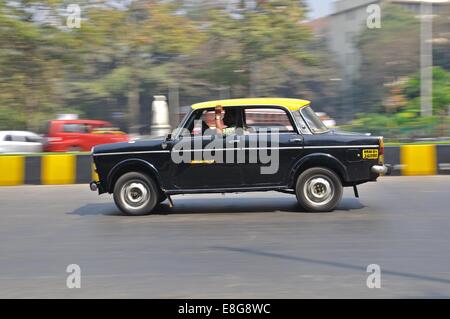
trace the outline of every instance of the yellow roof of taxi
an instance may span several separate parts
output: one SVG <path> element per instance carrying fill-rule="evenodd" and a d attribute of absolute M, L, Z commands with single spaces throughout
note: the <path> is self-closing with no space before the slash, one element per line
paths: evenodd
<path fill-rule="evenodd" d="M 210 101 L 194 104 L 192 105 L 192 109 L 197 109 L 212 108 L 220 104 L 222 107 L 241 106 L 278 106 L 286 108 L 293 111 L 298 110 L 310 104 L 310 101 L 300 99 L 282 98 L 244 98 L 240 99 L 231 99 Z"/>

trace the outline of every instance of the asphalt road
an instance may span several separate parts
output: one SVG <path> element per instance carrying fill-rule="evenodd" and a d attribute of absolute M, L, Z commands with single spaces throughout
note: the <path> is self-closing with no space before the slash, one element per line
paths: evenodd
<path fill-rule="evenodd" d="M 124 216 L 119 213 L 109 195 L 98 196 L 88 190 L 88 185 L 0 187 L 0 298 L 56 297 L 69 298 L 133 297 L 138 298 L 311 298 L 450 297 L 450 177 L 387 177 L 360 187 L 360 199 L 354 198 L 351 189 L 346 189 L 344 200 L 333 213 L 306 213 L 298 210 L 294 196 L 277 193 L 255 193 L 224 195 L 173 196 L 175 206 L 172 210 L 164 203 L 154 215 L 139 217 Z M 81 289 L 68 289 L 66 285 L 68 264 L 78 264 L 81 268 Z M 378 264 L 381 268 L 381 289 L 369 289 L 366 285 L 368 264 Z"/>

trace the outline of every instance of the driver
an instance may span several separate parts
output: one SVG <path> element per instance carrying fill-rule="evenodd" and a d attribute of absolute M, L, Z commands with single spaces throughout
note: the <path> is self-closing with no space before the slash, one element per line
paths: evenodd
<path fill-rule="evenodd" d="M 216 127 L 218 134 L 221 134 L 225 136 L 234 135 L 236 134 L 237 125 L 236 127 L 237 114 L 236 109 L 226 109 L 223 118 L 223 120 L 221 115 L 223 111 L 223 109 L 221 105 L 217 105 L 215 108 L 215 121 Z"/>

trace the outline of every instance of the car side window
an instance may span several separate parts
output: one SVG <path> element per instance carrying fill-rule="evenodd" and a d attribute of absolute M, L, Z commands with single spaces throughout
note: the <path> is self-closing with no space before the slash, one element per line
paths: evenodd
<path fill-rule="evenodd" d="M 17 135 L 12 135 L 11 138 L 12 141 L 17 142 L 25 142 L 26 140 L 25 141 L 25 136 Z"/>
<path fill-rule="evenodd" d="M 63 127 L 63 132 L 68 133 L 78 133 L 82 132 L 82 126 L 79 124 L 64 124 Z"/>
<path fill-rule="evenodd" d="M 284 133 L 295 132 L 295 130 L 288 115 L 284 110 L 277 108 L 246 108 L 244 113 L 245 117 L 246 128 L 251 132 L 258 132 L 279 131 L 280 133 Z"/>
<path fill-rule="evenodd" d="M 308 128 L 306 123 L 301 115 L 299 111 L 292 112 L 292 113 L 297 123 L 297 125 L 302 134 L 311 134 Z"/>
<path fill-rule="evenodd" d="M 31 135 L 29 136 L 25 136 L 25 141 L 31 143 L 35 143 L 40 142 L 40 138 L 39 136 L 35 136 Z"/>
<path fill-rule="evenodd" d="M 196 117 L 193 128 L 191 132 L 193 136 L 206 135 L 210 135 L 215 134 L 215 114 L 214 110 L 204 110 L 199 117 Z"/>

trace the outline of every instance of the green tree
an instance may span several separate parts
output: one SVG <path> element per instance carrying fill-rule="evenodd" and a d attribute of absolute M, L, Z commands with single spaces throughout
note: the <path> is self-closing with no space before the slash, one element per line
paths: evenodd
<path fill-rule="evenodd" d="M 68 35 L 60 30 L 57 18 L 53 20 L 51 24 L 44 21 L 34 20 L 34 14 L 37 2 L 33 1 L 15 1 L 14 5 L 2 2 L 0 6 L 0 62 L 1 66 L 0 71 L 0 128 L 26 128 L 35 130 L 39 129 L 44 118 L 50 113 L 54 113 L 63 106 L 64 92 L 64 73 L 65 67 L 71 59 L 70 50 L 66 50 L 73 44 Z M 44 7 L 50 16 L 54 11 L 58 1 L 39 1 L 40 8 Z"/>
<path fill-rule="evenodd" d="M 173 62 L 178 60 L 181 56 L 194 53 L 202 39 L 201 33 L 197 29 L 195 23 L 176 13 L 178 6 L 157 1 L 133 1 L 126 11 L 106 8 L 88 10 L 82 28 L 77 32 L 83 45 L 81 52 L 87 68 L 83 68 L 83 74 L 87 77 L 79 77 L 75 83 L 74 100 L 83 100 L 91 107 L 95 106 L 90 101 L 101 101 L 109 107 L 114 106 L 118 110 L 126 111 L 131 128 L 135 133 L 140 120 L 140 109 L 142 102 L 142 95 L 152 87 L 156 91 L 165 90 L 171 81 L 170 67 Z M 126 100 L 127 110 L 122 106 Z"/>
<path fill-rule="evenodd" d="M 204 22 L 208 40 L 202 49 L 202 53 L 192 64 L 197 71 L 197 78 L 203 79 L 204 83 L 210 90 L 224 88 L 228 88 L 230 95 L 235 97 L 250 96 L 296 96 L 316 100 L 331 96 L 337 91 L 329 79 L 337 76 L 327 55 L 325 47 L 318 45 L 312 35 L 312 29 L 305 23 L 305 8 L 302 1 L 258 1 L 255 7 L 243 8 L 236 13 L 231 13 L 223 9 L 210 10 Z"/>
<path fill-rule="evenodd" d="M 359 78 L 355 83 L 355 93 L 358 107 L 358 111 L 382 111 L 381 107 L 386 93 L 390 92 L 384 85 L 397 81 L 401 77 L 408 76 L 418 70 L 420 61 L 420 25 L 419 20 L 415 18 L 413 13 L 396 5 L 387 5 L 382 7 L 383 17 L 381 29 L 367 29 L 360 35 L 357 45 L 361 53 L 362 59 Z"/>
<path fill-rule="evenodd" d="M 440 67 L 433 67 L 433 91 L 432 95 L 433 109 L 433 114 L 440 115 L 448 115 L 450 108 L 450 72 L 447 71 Z M 417 115 L 420 115 L 420 74 L 416 74 L 414 77 L 409 80 L 405 90 L 406 95 L 409 100 L 408 109 L 417 113 Z"/>
<path fill-rule="evenodd" d="M 448 115 L 450 108 L 450 73 L 442 68 L 438 67 L 433 67 L 433 92 L 432 96 L 433 104 L 433 116 L 427 117 L 422 117 L 420 111 L 420 74 L 417 73 L 407 81 L 403 89 L 403 94 L 407 100 L 404 106 L 395 113 L 364 113 L 358 114 L 357 119 L 353 120 L 350 125 L 344 127 L 345 129 L 384 135 L 390 137 L 421 137 L 448 136 L 450 133 L 450 119 Z"/>
<path fill-rule="evenodd" d="M 362 60 L 360 71 L 360 76 L 354 84 L 357 103 L 354 103 L 359 107 L 358 111 L 384 111 L 384 102 L 390 93 L 391 86 L 403 78 L 408 77 L 417 72 L 420 67 L 420 20 L 415 12 L 409 10 L 394 4 L 390 4 L 382 6 L 382 29 L 366 29 L 362 32 L 357 41 L 357 46 L 361 52 Z M 449 17 L 450 9 L 442 5 L 440 10 L 435 12 L 433 23 L 433 64 L 444 68 L 448 70 L 450 65 L 450 39 L 448 31 L 450 27 Z"/>

